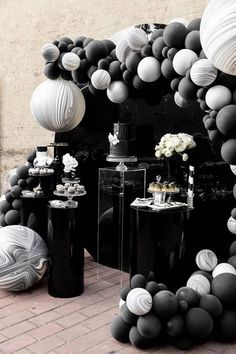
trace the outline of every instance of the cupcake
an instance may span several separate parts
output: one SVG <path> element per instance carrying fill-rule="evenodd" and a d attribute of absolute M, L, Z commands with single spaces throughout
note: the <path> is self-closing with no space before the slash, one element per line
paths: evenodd
<path fill-rule="evenodd" d="M 65 189 L 63 185 L 62 184 L 58 184 L 56 187 L 57 192 L 60 193 L 64 193 L 65 191 Z"/>

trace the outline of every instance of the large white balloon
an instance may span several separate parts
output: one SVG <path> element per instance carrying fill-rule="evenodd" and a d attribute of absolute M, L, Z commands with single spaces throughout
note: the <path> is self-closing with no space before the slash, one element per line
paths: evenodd
<path fill-rule="evenodd" d="M 109 73 L 105 70 L 101 69 L 97 69 L 92 75 L 91 78 L 91 82 L 94 87 L 99 90 L 103 90 L 107 88 L 108 88 L 109 84 L 110 86 L 111 81 L 111 77 Z"/>
<path fill-rule="evenodd" d="M 145 82 L 153 82 L 157 80 L 160 77 L 161 73 L 161 66 L 159 61 L 155 58 L 150 56 L 151 57 L 146 57 L 141 60 L 138 65 L 137 70 L 138 75 L 142 81 L 143 80 Z"/>
<path fill-rule="evenodd" d="M 31 100 L 31 109 L 33 116 L 42 127 L 51 131 L 58 132 L 64 132 L 69 131 L 76 127 L 81 121 L 85 112 L 85 100 L 83 95 L 80 90 L 72 81 L 67 81 L 60 78 L 53 80 L 49 79 L 40 84 L 33 93 Z"/>
<path fill-rule="evenodd" d="M 192 65 L 198 58 L 197 54 L 193 51 L 189 49 L 180 49 L 175 55 L 173 59 L 173 66 L 174 70 L 180 75 L 184 77 L 188 69 L 190 69 Z"/>
<path fill-rule="evenodd" d="M 203 50 L 207 57 L 217 68 L 226 73 L 232 75 L 236 75 L 236 63 L 235 59 L 236 55 L 236 43 L 235 39 L 236 35 L 236 0 L 228 0 L 224 1 L 220 0 L 211 0 L 206 7 L 201 20 L 200 31 L 200 39 Z"/>
<path fill-rule="evenodd" d="M 221 85 L 215 85 L 208 90 L 205 97 L 206 104 L 212 109 L 219 110 L 225 106 L 229 104 L 230 104 L 232 97 L 231 91 L 225 86 Z"/>
<path fill-rule="evenodd" d="M 148 37 L 145 31 L 139 28 L 134 28 L 136 27 L 129 29 L 127 36 L 127 42 L 130 48 L 135 51 L 141 51 L 142 47 L 147 44 L 148 44 Z"/>
<path fill-rule="evenodd" d="M 112 82 L 111 83 L 107 89 L 107 95 L 111 102 L 112 101 L 114 103 L 121 103 L 125 101 L 128 97 L 129 92 L 128 89 L 127 85 L 121 81 L 117 80 Z"/>

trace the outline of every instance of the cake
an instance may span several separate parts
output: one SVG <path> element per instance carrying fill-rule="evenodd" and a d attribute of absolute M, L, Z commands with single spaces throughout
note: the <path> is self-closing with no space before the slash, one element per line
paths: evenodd
<path fill-rule="evenodd" d="M 123 123 L 119 122 L 113 124 L 113 136 L 110 132 L 108 139 L 109 137 L 110 147 L 109 158 L 124 158 L 129 157 L 131 153 L 130 149 L 131 131 L 131 124 L 129 123 Z"/>

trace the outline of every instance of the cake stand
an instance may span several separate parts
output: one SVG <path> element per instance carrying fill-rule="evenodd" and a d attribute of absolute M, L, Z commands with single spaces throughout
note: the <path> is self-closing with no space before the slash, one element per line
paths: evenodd
<path fill-rule="evenodd" d="M 123 157 L 114 157 L 110 155 L 108 155 L 106 159 L 109 162 L 118 162 L 120 163 L 116 166 L 116 170 L 119 171 L 127 171 L 128 167 L 125 164 L 125 162 L 135 162 L 137 161 L 137 157 L 133 156 Z"/>
<path fill-rule="evenodd" d="M 82 196 L 86 195 L 86 191 L 76 192 L 72 193 L 68 193 L 66 190 L 64 193 L 57 192 L 59 191 L 54 191 L 53 194 L 57 196 L 63 197 L 67 197 L 67 201 L 65 201 L 64 205 L 63 203 L 63 207 L 68 208 L 76 208 L 78 206 L 78 202 L 77 201 L 73 201 L 73 198 L 76 197 Z"/>

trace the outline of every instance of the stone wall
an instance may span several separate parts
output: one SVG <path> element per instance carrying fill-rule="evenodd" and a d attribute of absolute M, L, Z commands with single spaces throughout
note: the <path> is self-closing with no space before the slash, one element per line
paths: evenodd
<path fill-rule="evenodd" d="M 208 0 L 89 0 L 85 1 L 79 0 L 49 0 L 0 0 L 0 31 L 1 35 L 0 66 L 0 182 L 9 170 L 25 162 L 25 158 L 37 145 L 47 144 L 53 141 L 54 134 L 40 127 L 32 116 L 30 109 L 31 96 L 34 90 L 46 78 L 43 74 L 44 61 L 40 53 L 41 48 L 45 43 L 50 42 L 63 36 L 67 36 L 73 39 L 81 35 L 98 39 L 104 39 L 127 27 L 144 23 L 168 23 L 171 19 L 181 17 L 189 21 L 202 15 Z M 3 193 L 2 182 L 0 187 Z"/>

